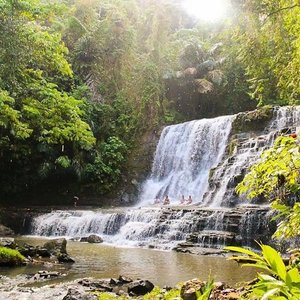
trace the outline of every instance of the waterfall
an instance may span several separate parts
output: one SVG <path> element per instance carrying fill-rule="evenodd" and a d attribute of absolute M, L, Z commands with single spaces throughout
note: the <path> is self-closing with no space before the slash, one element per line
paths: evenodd
<path fill-rule="evenodd" d="M 210 169 L 216 166 L 223 157 L 234 116 L 227 116 L 213 119 L 204 119 L 166 127 L 162 133 L 156 151 L 150 178 L 145 182 L 139 205 L 147 205 L 152 203 L 156 197 L 161 198 L 168 195 L 171 200 L 172 204 L 178 204 L 182 195 L 191 195 L 195 203 L 201 203 L 205 192 L 208 186 L 208 180 Z"/>
<path fill-rule="evenodd" d="M 178 204 L 182 195 L 191 195 L 195 202 L 206 207 L 232 207 L 242 202 L 234 192 L 235 186 L 243 177 L 250 166 L 258 160 L 262 152 L 273 144 L 275 137 L 282 132 L 286 133 L 300 125 L 300 107 L 278 107 L 273 109 L 273 117 L 268 126 L 261 133 L 253 132 L 238 134 L 229 140 L 230 132 L 236 115 L 188 122 L 181 124 L 166 127 L 162 133 L 156 150 L 151 174 L 148 180 L 144 183 L 138 206 L 151 205 L 156 197 L 161 199 L 168 195 L 171 200 L 171 204 Z M 230 142 L 233 149 L 230 155 L 225 151 Z"/>
<path fill-rule="evenodd" d="M 295 132 L 300 123 L 300 106 L 296 107 L 275 107 L 273 113 L 273 117 L 269 124 L 265 129 L 263 133 L 259 134 L 251 132 L 246 135 L 243 133 L 230 140 L 234 146 L 232 153 L 229 157 L 226 157 L 212 173 L 210 180 L 210 186 L 205 196 L 204 202 L 206 206 L 217 207 L 229 207 L 237 205 L 241 203 L 243 199 L 237 197 L 234 190 L 238 182 L 243 178 L 250 166 L 251 166 L 257 161 L 258 161 L 263 151 L 271 147 L 276 137 L 280 134 L 287 134 L 293 131 Z"/>
<path fill-rule="evenodd" d="M 246 245 L 251 244 L 252 240 L 256 237 L 258 232 L 263 234 L 266 238 L 271 235 L 263 228 L 268 223 L 266 216 L 268 209 L 263 207 L 256 208 L 256 212 L 253 216 L 251 212 L 253 208 L 224 209 L 220 210 L 204 208 L 196 208 L 198 209 L 160 208 L 119 209 L 108 212 L 104 211 L 84 211 L 86 210 L 55 211 L 35 217 L 31 225 L 31 235 L 54 237 L 64 237 L 76 239 L 93 234 L 100 235 L 103 239 L 105 243 L 121 246 L 134 246 L 164 249 L 170 249 L 175 248 L 179 244 L 183 245 L 186 241 L 198 246 L 206 248 L 221 248 L 226 244 L 235 244 Z"/>
<path fill-rule="evenodd" d="M 263 241 L 270 238 L 273 228 L 268 228 L 268 207 L 243 204 L 234 191 L 236 184 L 241 181 L 250 166 L 258 160 L 262 152 L 273 144 L 275 138 L 280 134 L 288 134 L 296 131 L 300 123 L 300 107 L 282 107 L 273 109 L 273 117 L 266 127 L 246 132 L 231 132 L 237 116 L 228 116 L 211 119 L 204 119 L 166 127 L 162 133 L 155 153 L 151 175 L 145 182 L 140 197 L 139 208 L 89 211 L 56 211 L 33 218 L 31 234 L 42 236 L 63 236 L 78 238 L 93 234 L 101 235 L 105 242 L 116 245 L 141 246 L 168 249 L 176 248 L 184 252 L 192 245 L 200 247 L 213 248 L 221 248 L 225 245 L 232 245 L 253 246 L 254 239 Z M 196 206 L 173 206 L 179 203 L 180 195 L 191 195 L 196 203 L 201 204 Z M 163 197 L 167 194 L 171 200 L 171 206 L 155 206 L 151 205 L 156 197 Z"/>
<path fill-rule="evenodd" d="M 50 213 L 41 215 L 35 218 L 32 223 L 31 234 L 41 236 L 46 236 L 55 237 L 62 236 L 70 238 L 78 238 L 85 237 L 91 234 L 101 235 L 106 243 L 125 246 L 151 246 L 158 248 L 170 249 L 179 241 L 183 241 L 192 229 L 193 225 L 190 212 L 162 210 L 163 209 L 146 209 L 118 210 L 110 212 L 94 211 L 54 211 Z"/>

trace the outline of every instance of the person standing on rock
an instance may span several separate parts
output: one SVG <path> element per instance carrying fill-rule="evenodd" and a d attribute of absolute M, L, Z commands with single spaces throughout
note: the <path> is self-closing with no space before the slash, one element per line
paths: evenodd
<path fill-rule="evenodd" d="M 79 199 L 79 197 L 75 196 L 73 198 L 74 206 L 76 209 Z"/>

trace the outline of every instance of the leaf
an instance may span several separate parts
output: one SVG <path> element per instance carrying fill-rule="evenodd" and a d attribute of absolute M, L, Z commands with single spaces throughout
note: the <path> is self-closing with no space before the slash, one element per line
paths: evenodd
<path fill-rule="evenodd" d="M 247 254 L 247 255 L 252 256 L 260 260 L 261 260 L 261 256 L 256 253 L 252 251 L 241 247 L 233 246 L 228 246 L 223 248 L 226 250 Z"/>
<path fill-rule="evenodd" d="M 262 251 L 262 253 L 265 259 L 269 264 L 274 273 L 277 275 L 284 281 L 286 280 L 286 268 L 281 257 L 277 251 L 271 247 L 267 245 L 261 245 Z"/>
<path fill-rule="evenodd" d="M 272 289 L 265 293 L 261 299 L 262 300 L 268 300 L 270 296 L 272 296 L 278 293 L 280 290 L 279 288 L 275 288 L 273 289 Z"/>
<path fill-rule="evenodd" d="M 300 283 L 300 277 L 299 270 L 296 268 L 294 268 L 292 269 L 287 272 L 286 281 L 288 285 L 289 286 L 291 287 L 293 283 Z"/>

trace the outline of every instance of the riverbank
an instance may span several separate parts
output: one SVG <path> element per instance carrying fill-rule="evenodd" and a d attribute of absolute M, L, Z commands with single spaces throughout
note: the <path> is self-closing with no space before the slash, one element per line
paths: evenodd
<path fill-rule="evenodd" d="M 180 283 L 173 287 L 166 286 L 161 288 L 155 287 L 153 283 L 147 280 L 133 280 L 127 277 L 121 276 L 117 278 L 100 279 L 90 278 L 83 278 L 63 283 L 55 284 L 48 280 L 48 284 L 41 287 L 36 286 L 38 282 L 45 279 L 36 280 L 33 284 L 33 277 L 29 275 L 22 275 L 12 279 L 4 276 L 0 276 L 1 281 L 0 288 L 1 299 L 18 300 L 22 299 L 35 300 L 86 300 L 109 299 L 145 299 L 149 300 L 156 299 L 174 299 L 192 300 L 196 299 L 196 292 L 202 293 L 209 288 L 209 284 L 198 279 L 194 279 Z M 211 295 L 213 300 L 221 300 L 237 299 L 241 294 L 245 292 L 245 288 L 233 288 L 222 282 L 215 282 L 212 287 Z"/>

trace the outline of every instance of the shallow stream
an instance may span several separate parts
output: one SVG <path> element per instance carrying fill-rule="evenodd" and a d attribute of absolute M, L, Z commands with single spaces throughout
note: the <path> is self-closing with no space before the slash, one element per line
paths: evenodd
<path fill-rule="evenodd" d="M 217 281 L 224 281 L 231 285 L 236 283 L 254 279 L 255 271 L 248 268 L 241 268 L 236 262 L 227 260 L 223 257 L 219 257 L 199 256 L 168 251 L 147 249 L 109 246 L 102 244 L 92 244 L 68 241 L 67 246 L 67 250 L 71 257 L 75 259 L 75 264 L 40 266 L 42 265 L 29 266 L 11 269 L 1 269 L 0 274 L 12 277 L 21 274 L 35 273 L 40 270 L 55 270 L 68 275 L 54 282 L 70 281 L 77 278 L 88 277 L 102 278 L 117 277 L 121 274 L 135 279 L 140 278 L 151 280 L 154 284 L 161 286 L 167 285 L 172 286 L 179 282 L 197 277 L 202 280 L 206 280 L 211 276 Z M 17 239 L 17 242 L 23 241 L 33 245 L 41 245 L 47 240 L 39 238 L 23 237 Z"/>

